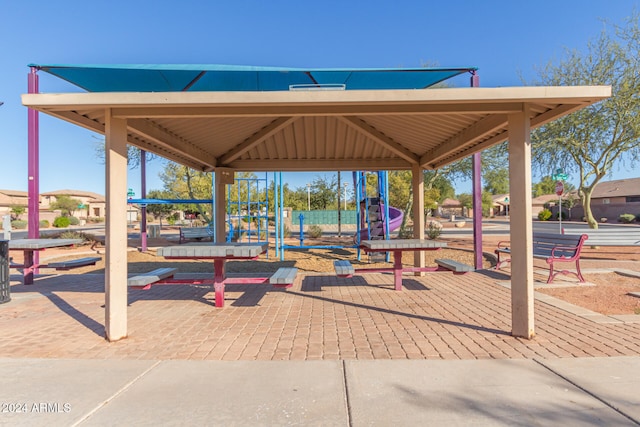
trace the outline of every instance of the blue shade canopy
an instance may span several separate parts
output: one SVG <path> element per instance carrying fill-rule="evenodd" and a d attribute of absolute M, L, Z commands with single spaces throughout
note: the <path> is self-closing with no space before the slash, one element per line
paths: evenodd
<path fill-rule="evenodd" d="M 478 68 L 411 68 L 367 69 L 313 69 L 220 65 L 149 65 L 145 64 L 105 65 L 46 65 L 30 64 L 30 66 L 54 75 L 90 92 L 168 92 L 191 91 L 286 91 L 300 87 L 309 88 L 336 88 L 348 90 L 423 89 L 463 73 L 475 72 Z"/>

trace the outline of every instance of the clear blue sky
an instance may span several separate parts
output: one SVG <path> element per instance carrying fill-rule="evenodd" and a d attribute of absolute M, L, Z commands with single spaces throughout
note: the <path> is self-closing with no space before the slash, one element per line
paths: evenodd
<path fill-rule="evenodd" d="M 415 1 L 382 2 L 378 0 L 306 2 L 244 0 L 211 2 L 184 0 L 178 2 L 115 0 L 103 3 L 72 0 L 61 2 L 36 0 L 28 2 L 8 1 L 3 3 L 0 30 L 0 114 L 0 189 L 27 190 L 27 111 L 21 104 L 20 94 L 27 92 L 28 64 L 198 63 L 303 67 L 417 67 L 426 64 L 447 67 L 478 66 L 481 87 L 520 86 L 534 79 L 536 68 L 562 56 L 565 48 L 582 50 L 603 28 L 602 18 L 618 24 L 637 7 L 640 0 L 564 0 L 525 2 L 509 0 L 441 2 Z M 104 168 L 94 151 L 101 136 L 45 115 L 40 115 L 40 192 L 68 189 L 88 191 L 104 194 Z M 75 90 L 67 84 L 40 72 L 40 92 L 65 92 Z M 157 159 L 147 167 L 147 190 L 163 188 L 158 176 L 164 163 Z M 285 174 L 285 178 L 294 188 L 303 187 L 317 177 L 331 174 Z M 134 170 L 129 173 L 129 185 L 139 197 L 140 171 Z M 612 174 L 611 179 L 639 176 L 621 168 Z M 455 184 L 459 192 L 469 191 L 469 183 L 460 182 Z M 468 86 L 467 76 L 452 82 L 458 86 Z"/>

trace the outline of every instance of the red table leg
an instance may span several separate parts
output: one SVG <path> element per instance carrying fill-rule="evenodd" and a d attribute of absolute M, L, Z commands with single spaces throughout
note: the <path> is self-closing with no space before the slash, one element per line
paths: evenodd
<path fill-rule="evenodd" d="M 225 276 L 225 259 L 216 258 L 214 261 L 214 279 L 215 301 L 215 307 L 224 307 L 224 294 L 225 286 L 224 282 Z"/>
<path fill-rule="evenodd" d="M 34 271 L 36 267 L 34 263 L 34 252 L 29 250 L 25 250 L 23 260 L 24 258 L 23 265 L 24 265 L 23 272 L 23 285 L 29 285 L 33 284 L 34 280 Z"/>
<path fill-rule="evenodd" d="M 393 251 L 394 262 L 393 266 L 394 274 L 394 282 L 395 290 L 400 291 L 402 290 L 402 251 Z"/>

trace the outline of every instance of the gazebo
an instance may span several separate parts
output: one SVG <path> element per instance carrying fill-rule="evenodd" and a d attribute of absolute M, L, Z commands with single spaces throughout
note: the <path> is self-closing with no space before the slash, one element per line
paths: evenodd
<path fill-rule="evenodd" d="M 430 86 L 454 76 L 469 72 L 473 86 L 479 86 L 475 68 L 359 69 L 303 69 L 206 65 L 31 65 L 29 93 L 22 96 L 23 104 L 30 108 L 30 196 L 38 190 L 31 183 L 37 176 L 37 111 L 42 112 L 105 135 L 106 157 L 106 243 L 105 324 L 107 339 L 114 341 L 127 337 L 127 227 L 125 215 L 127 199 L 127 145 L 129 144 L 201 171 L 214 171 L 216 200 L 224 200 L 225 186 L 234 171 L 412 170 L 413 179 L 415 238 L 424 237 L 423 169 L 437 169 L 504 141 L 509 140 L 510 204 L 512 255 L 512 335 L 527 338 L 534 337 L 530 130 L 611 96 L 610 86 L 461 88 L 435 88 Z M 39 69 L 69 81 L 90 92 L 53 94 L 38 93 L 37 74 Z M 215 203 L 215 218 L 224 218 L 225 203 Z M 215 224 L 218 240 L 224 235 L 224 221 Z M 416 266 L 422 266 L 424 258 L 416 256 Z"/>

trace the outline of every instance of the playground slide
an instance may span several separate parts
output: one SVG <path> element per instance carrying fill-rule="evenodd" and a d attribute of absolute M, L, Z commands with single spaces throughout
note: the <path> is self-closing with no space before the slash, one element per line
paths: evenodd
<path fill-rule="evenodd" d="M 389 230 L 393 231 L 399 228 L 402 223 L 403 218 L 403 214 L 402 210 L 389 206 L 388 211 L 389 209 Z M 364 240 L 368 239 L 368 228 L 364 228 L 360 230 L 360 240 Z"/>

